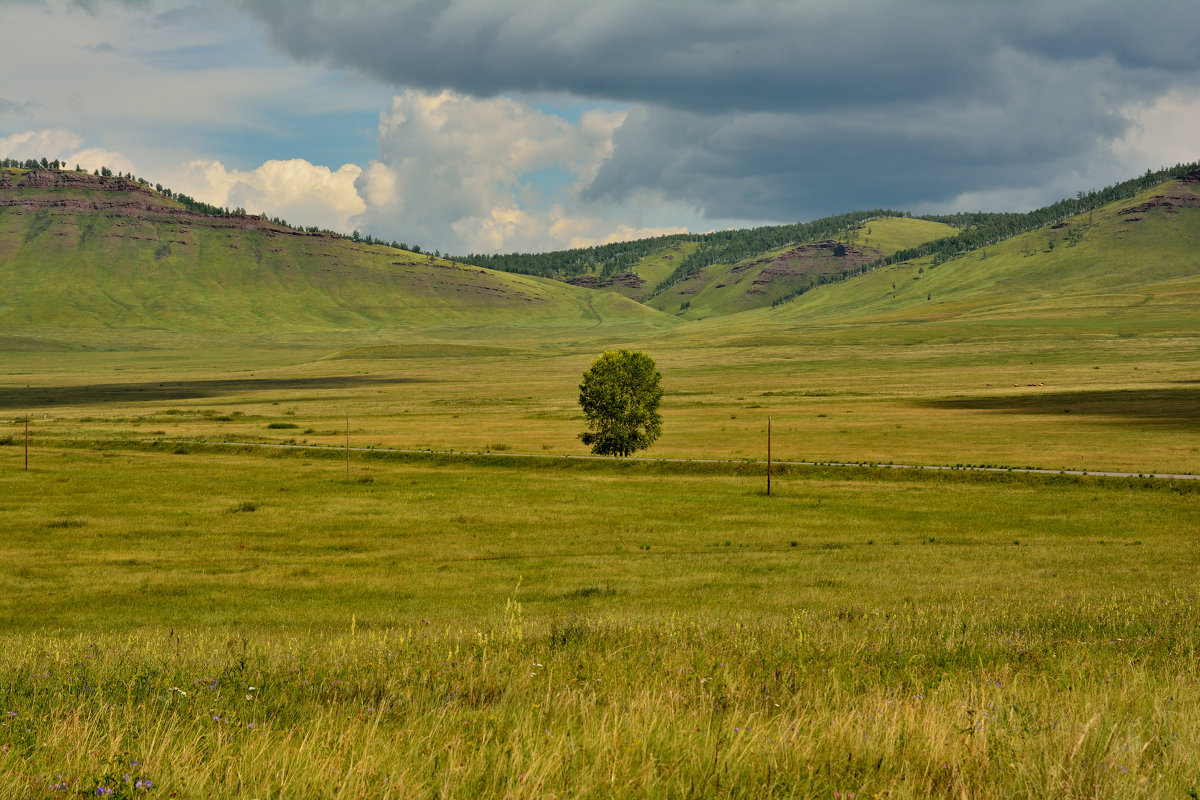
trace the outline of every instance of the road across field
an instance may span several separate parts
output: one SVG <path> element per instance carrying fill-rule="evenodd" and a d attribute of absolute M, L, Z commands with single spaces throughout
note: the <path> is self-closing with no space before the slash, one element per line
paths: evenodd
<path fill-rule="evenodd" d="M 590 455 L 557 455 L 479 451 L 430 450 L 369 447 L 346 447 L 334 445 L 245 442 L 216 442 L 200 440 L 182 440 L 178 443 L 192 443 L 207 446 L 245 447 L 361 453 L 382 453 L 473 458 L 478 457 L 557 460 L 561 459 L 607 461 L 615 460 L 649 463 L 739 464 L 758 463 L 765 467 L 767 463 L 732 459 L 621 457 Z M 956 466 L 834 461 L 797 461 L 773 460 L 772 466 L 823 467 L 1002 473 L 1112 477 L 1117 478 L 1141 478 L 1161 480 L 1200 480 L 1200 474 L 1168 473 L 1149 473 L 1020 467 L 973 466 L 963 465 Z M 169 440 L 142 440 L 146 442 Z"/>

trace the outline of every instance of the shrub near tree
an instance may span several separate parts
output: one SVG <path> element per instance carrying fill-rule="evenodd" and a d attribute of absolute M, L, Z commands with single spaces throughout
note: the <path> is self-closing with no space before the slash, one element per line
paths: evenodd
<path fill-rule="evenodd" d="M 636 451 L 648 447 L 662 434 L 662 419 L 658 411 L 663 392 L 659 382 L 661 377 L 652 358 L 642 352 L 623 349 L 604 352 L 582 376 L 579 400 L 590 430 L 579 435 L 580 439 L 599 455 L 627 456 Z"/>

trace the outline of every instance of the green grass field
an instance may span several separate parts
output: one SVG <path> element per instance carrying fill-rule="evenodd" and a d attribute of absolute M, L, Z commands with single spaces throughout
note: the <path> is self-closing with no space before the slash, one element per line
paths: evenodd
<path fill-rule="evenodd" d="M 753 324 L 713 326 L 652 338 L 580 339 L 556 344 L 515 335 L 470 345 L 426 340 L 355 346 L 331 336 L 326 347 L 240 349 L 9 353 L 0 380 L 0 417 L 16 435 L 23 412 L 33 411 L 33 435 L 38 442 L 102 439 L 214 440 L 342 444 L 347 413 L 354 446 L 455 450 L 487 450 L 560 455 L 586 453 L 577 436 L 584 429 L 577 403 L 579 376 L 606 347 L 639 346 L 656 358 L 665 385 L 663 438 L 647 454 L 675 458 L 765 459 L 767 417 L 772 419 L 776 459 L 1166 472 L 1200 471 L 1200 385 L 1195 383 L 1200 340 L 1181 329 L 1154 331 L 1150 321 L 1135 335 L 1037 323 L 1000 328 L 990 323 L 791 329 L 776 324 L 767 334 Z"/>
<path fill-rule="evenodd" d="M 915 329 L 806 333 L 730 328 L 639 342 L 657 357 L 667 387 L 665 436 L 648 455 L 736 460 L 725 465 L 567 461 L 555 456 L 582 453 L 575 384 L 605 340 L 357 344 L 336 335 L 322 348 L 10 352 L 0 384 L 0 509 L 0 626 L 7 654 L 1 669 L 0 797 L 52 796 L 136 785 L 145 796 L 279 797 L 576 796 L 1186 797 L 1197 785 L 1193 744 L 1200 732 L 1196 623 L 1197 484 L 1156 481 L 814 469 L 776 472 L 772 498 L 764 495 L 765 416 L 773 416 L 775 457 L 1196 471 L 1195 338 L 1046 336 L 1043 329 L 988 337 L 967 325 L 921 342 Z M 218 441 L 342 443 L 348 411 L 353 445 L 542 454 L 541 460 L 353 453 L 348 481 L 341 451 L 268 452 L 199 444 Z M 32 407 L 32 471 L 23 472 L 23 418 Z M 1039 378 L 1054 374 L 1054 387 L 1028 387 L 1031 357 Z"/>
<path fill-rule="evenodd" d="M 1194 743 L 1199 732 L 1195 486 L 1132 480 L 896 475 L 812 469 L 777 476 L 773 497 L 763 495 L 760 469 L 554 462 L 531 464 L 355 456 L 348 482 L 339 456 L 100 449 L 35 450 L 32 471 L 4 471 L 3 664 L 0 668 L 0 797 L 53 796 L 56 783 L 76 794 L 152 780 L 147 796 L 664 796 L 1183 796 L 1195 786 Z"/>

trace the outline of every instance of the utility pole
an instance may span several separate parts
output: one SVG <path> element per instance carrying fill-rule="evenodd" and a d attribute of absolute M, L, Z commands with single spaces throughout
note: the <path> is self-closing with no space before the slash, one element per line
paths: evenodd
<path fill-rule="evenodd" d="M 349 439 L 349 414 L 347 410 L 346 415 L 345 440 L 346 472 L 346 478 L 348 482 L 350 478 L 350 462 Z"/>
<path fill-rule="evenodd" d="M 29 416 L 26 412 L 25 419 L 25 471 L 28 471 L 29 467 Z"/>
<path fill-rule="evenodd" d="M 767 466 L 767 496 L 771 496 L 771 417 L 768 416 Z"/>

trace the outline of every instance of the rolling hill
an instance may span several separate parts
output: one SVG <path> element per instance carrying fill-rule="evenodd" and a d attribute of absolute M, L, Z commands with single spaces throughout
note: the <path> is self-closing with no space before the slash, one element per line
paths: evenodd
<path fill-rule="evenodd" d="M 988 252 L 1008 253 L 1006 242 L 1019 239 L 1025 261 L 1020 267 L 995 263 L 997 270 L 1015 270 L 1014 281 L 1047 282 L 1047 290 L 1072 272 L 1070 266 L 1060 275 L 1056 266 L 1065 251 L 1053 252 L 1060 239 L 1067 248 L 1076 248 L 1086 235 L 1095 243 L 1105 242 L 1113 211 L 1123 209 L 1140 196 L 1155 197 L 1177 181 L 1190 182 L 1198 164 L 1178 164 L 1027 212 L 959 213 L 918 218 L 882 210 L 854 212 L 791 225 L 663 237 L 562 252 L 476 257 L 503 270 L 544 275 L 591 288 L 619 293 L 669 314 L 689 320 L 712 319 L 791 303 L 814 289 L 844 282 L 856 285 L 841 291 L 822 291 L 819 296 L 792 307 L 791 313 L 826 315 L 825 306 L 836 308 L 835 316 L 874 312 L 882 303 L 881 277 L 865 278 L 881 269 L 912 266 L 920 280 L 927 270 L 949 261 L 987 258 Z M 1117 270 L 1111 281 L 1124 282 L 1123 271 L 1146 258 L 1121 254 L 1126 247 L 1151 254 L 1161 246 L 1173 264 L 1187 264 L 1170 252 L 1185 230 L 1156 230 L 1153 218 L 1140 243 L 1115 245 L 1115 260 L 1089 246 L 1075 253 L 1076 259 L 1088 259 Z M 920 296 L 913 287 L 887 282 L 890 300 L 903 301 L 906 295 Z M 981 296 L 998 289 L 981 273 L 963 272 L 966 281 L 979 277 Z M 931 299 L 936 283 L 924 285 L 926 299 Z M 1039 235 L 1045 240 L 1040 247 L 1033 242 Z"/>
<path fill-rule="evenodd" d="M 153 343 L 159 338 L 257 337 L 265 341 L 328 334 L 356 337 L 355 345 L 372 346 L 365 334 L 386 334 L 386 346 L 395 347 L 397 332 L 480 343 L 505 328 L 555 340 L 562 331 L 590 331 L 613 341 L 667 332 L 688 319 L 737 331 L 749 326 L 940 324 L 1034 318 L 1078 325 L 1134 320 L 1141 326 L 1192 326 L 1200 313 L 1200 171 L 1192 165 L 1145 176 L 1033 212 L 919 219 L 884 211 L 858 212 L 795 225 L 670 237 L 548 254 L 478 257 L 485 266 L 442 258 L 200 205 L 126 177 L 47 169 L 0 170 L 0 334 L 9 349 L 56 346 L 121 347 Z"/>
<path fill-rule="evenodd" d="M 1018 317 L 1069 322 L 1099 321 L 1177 324 L 1194 329 L 1200 314 L 1200 170 L 1192 170 L 1179 179 L 1152 186 L 1136 194 L 945 260 L 934 254 L 885 265 L 851 281 L 809 292 L 767 314 L 773 320 L 840 320 L 857 324 L 862 322 L 998 320 Z"/>
<path fill-rule="evenodd" d="M 697 267 L 681 280 L 648 299 L 648 304 L 660 310 L 693 319 L 736 313 L 769 306 L 820 285 L 843 280 L 900 249 L 954 234 L 956 229 L 943 223 L 904 217 L 886 216 L 864 220 L 832 236 L 790 245 L 745 258 L 734 263 L 716 263 Z"/>
<path fill-rule="evenodd" d="M 253 215 L 200 213 L 176 199 L 130 178 L 47 169 L 0 171 L 0 327 L 10 342 L 26 338 L 111 343 L 168 334 L 277 335 L 327 331 L 364 332 L 397 328 L 430 329 L 484 326 L 572 328 L 605 325 L 671 325 L 670 318 L 618 295 L 594 292 L 539 277 L 505 273 L 325 233 L 303 231 Z"/>
<path fill-rule="evenodd" d="M 866 223 L 896 218 L 899 212 L 876 210 L 845 213 L 806 222 L 694 234 L 677 234 L 592 247 L 533 254 L 470 255 L 461 260 L 521 274 L 535 274 L 594 289 L 607 289 L 679 316 L 701 317 L 700 307 L 710 307 L 709 313 L 730 313 L 768 305 L 787 294 L 837 275 L 839 280 L 860 265 L 879 259 L 894 250 L 857 246 L 849 258 L 851 266 L 829 261 L 821 256 L 822 248 L 795 251 L 802 246 L 824 242 L 832 249 L 838 236 L 852 235 Z M 923 221 L 911 221 L 905 233 L 882 236 L 913 245 L 950 234 L 952 227 Z M 718 289 L 731 288 L 705 296 L 709 303 L 699 303 L 697 310 L 687 314 L 693 296 L 710 286 Z M 727 279 L 730 267 L 735 269 L 736 280 Z"/>

